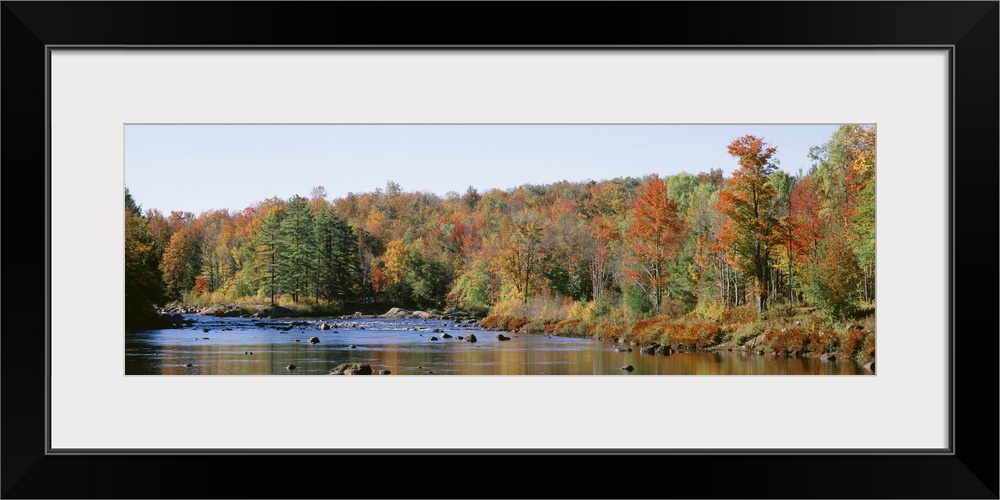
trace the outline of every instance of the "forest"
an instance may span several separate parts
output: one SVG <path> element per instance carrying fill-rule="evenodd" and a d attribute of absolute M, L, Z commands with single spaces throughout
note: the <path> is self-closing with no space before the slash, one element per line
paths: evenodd
<path fill-rule="evenodd" d="M 860 331 L 870 358 L 874 351 L 875 250 L 875 127 L 847 124 L 810 151 L 811 167 L 794 175 L 778 169 L 775 146 L 751 134 L 721 145 L 739 164 L 728 179 L 717 167 L 700 173 L 559 182 L 504 190 L 469 187 L 464 193 L 408 192 L 391 180 L 382 188 L 332 199 L 321 185 L 305 196 L 264 199 L 234 213 L 224 209 L 201 212 L 143 210 L 126 189 L 125 222 L 126 328 L 141 328 L 156 324 L 158 310 L 171 303 L 201 308 L 221 304 L 245 308 L 283 306 L 300 315 L 348 314 L 357 311 L 381 313 L 391 307 L 441 311 L 458 308 L 485 318 L 484 326 L 575 335 L 636 336 L 704 325 L 696 336 L 705 344 L 775 334 L 795 318 L 799 334 L 816 342 L 835 331 L 837 343 Z"/>

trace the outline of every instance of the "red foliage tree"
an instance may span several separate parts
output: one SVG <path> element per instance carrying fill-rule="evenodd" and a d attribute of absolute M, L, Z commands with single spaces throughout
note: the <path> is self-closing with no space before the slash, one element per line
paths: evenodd
<path fill-rule="evenodd" d="M 658 310 L 663 301 L 663 294 L 668 278 L 666 267 L 667 261 L 678 252 L 685 236 L 684 226 L 679 217 L 677 205 L 668 198 L 666 186 L 663 180 L 654 176 L 637 189 L 637 194 L 632 207 L 632 224 L 628 232 L 629 248 L 633 257 L 633 275 L 641 286 L 652 294 L 654 300 L 654 304 Z"/>

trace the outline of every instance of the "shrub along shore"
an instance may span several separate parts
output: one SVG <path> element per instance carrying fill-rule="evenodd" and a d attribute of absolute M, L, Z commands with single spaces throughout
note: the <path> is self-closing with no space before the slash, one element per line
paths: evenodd
<path fill-rule="evenodd" d="M 716 318 L 707 318 L 694 313 L 631 318 L 624 314 L 594 316 L 586 308 L 570 307 L 569 315 L 519 314 L 517 310 L 536 309 L 529 307 L 513 307 L 514 312 L 495 311 L 481 322 L 481 327 L 521 333 L 593 338 L 597 340 L 638 346 L 642 349 L 665 347 L 660 351 L 707 350 L 747 351 L 762 355 L 769 355 L 849 359 L 863 365 L 873 362 L 875 358 L 875 328 L 874 307 L 863 308 L 849 321 L 834 321 L 815 307 L 775 307 L 760 316 L 752 305 L 725 310 Z"/>

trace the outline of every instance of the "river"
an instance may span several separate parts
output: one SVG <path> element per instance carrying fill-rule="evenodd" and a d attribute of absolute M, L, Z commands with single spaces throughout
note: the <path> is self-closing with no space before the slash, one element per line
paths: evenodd
<path fill-rule="evenodd" d="M 125 375 L 307 375 L 328 374 L 331 369 L 344 362 L 368 363 L 375 372 L 386 369 L 393 375 L 832 375 L 872 374 L 851 361 L 822 361 L 817 358 L 788 357 L 737 352 L 685 351 L 668 356 L 643 354 L 634 345 L 631 352 L 618 352 L 615 345 L 598 340 L 542 335 L 506 333 L 510 341 L 494 341 L 495 332 L 446 320 L 287 318 L 271 319 L 235 318 L 183 315 L 195 324 L 181 328 L 125 332 Z M 319 320 L 338 324 L 334 330 L 317 330 Z M 479 341 L 471 343 L 456 338 L 475 334 Z M 453 336 L 445 340 L 434 328 Z M 320 342 L 311 345 L 309 338 L 315 336 Z M 307 323 L 290 327 L 290 323 Z"/>

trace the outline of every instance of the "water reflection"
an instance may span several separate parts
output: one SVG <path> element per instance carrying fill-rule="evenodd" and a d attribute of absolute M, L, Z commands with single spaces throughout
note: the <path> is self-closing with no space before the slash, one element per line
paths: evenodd
<path fill-rule="evenodd" d="M 326 374 L 336 365 L 346 362 L 369 363 L 374 370 L 387 369 L 394 375 L 458 374 L 466 375 L 841 375 L 868 373 L 851 361 L 828 362 L 813 358 L 794 358 L 738 352 L 679 352 L 669 356 L 641 354 L 636 348 L 631 352 L 616 352 L 613 345 L 600 341 L 536 335 L 511 335 L 511 341 L 493 341 L 493 333 L 451 322 L 414 320 L 328 320 L 340 323 L 335 330 L 317 330 L 313 324 L 297 324 L 285 331 L 289 323 L 315 320 L 260 320 L 190 316 L 197 323 L 185 329 L 152 330 L 126 333 L 125 373 L 129 375 L 276 375 Z M 432 329 L 441 329 L 455 338 L 430 341 L 431 335 L 442 336 Z M 471 343 L 456 339 L 471 333 L 476 333 L 479 342 Z M 318 345 L 307 342 L 313 336 L 320 338 Z M 626 365 L 634 366 L 634 371 L 621 370 Z"/>

